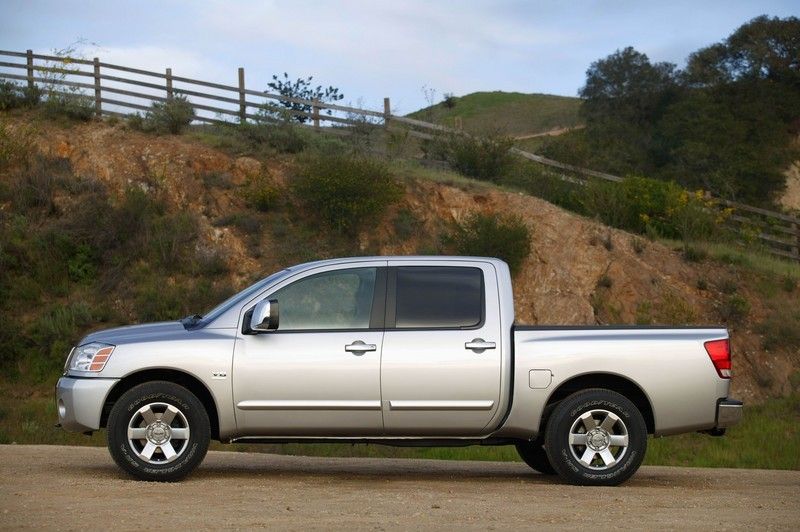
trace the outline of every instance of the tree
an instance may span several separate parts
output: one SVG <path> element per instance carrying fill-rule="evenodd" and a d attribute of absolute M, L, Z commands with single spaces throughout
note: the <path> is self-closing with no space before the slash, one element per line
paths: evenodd
<path fill-rule="evenodd" d="M 784 19 L 763 15 L 753 19 L 739 28 L 725 40 L 697 51 L 689 57 L 686 73 L 687 81 L 696 86 L 714 86 L 725 83 L 748 80 L 767 80 L 795 85 L 800 84 L 800 20 L 796 17 L 788 17 Z"/>
<path fill-rule="evenodd" d="M 313 77 L 299 78 L 292 82 L 285 71 L 282 79 L 277 75 L 272 76 L 273 81 L 268 84 L 268 88 L 277 93 L 288 98 L 303 100 L 317 100 L 321 102 L 335 102 L 343 99 L 344 95 L 340 93 L 338 88 L 331 86 L 324 88 L 320 85 L 315 87 L 312 85 Z M 312 112 L 313 105 L 309 103 L 303 103 L 287 100 L 279 100 L 279 105 L 282 109 L 267 108 L 264 112 L 273 117 L 277 115 L 286 115 L 289 119 L 303 124 L 308 121 Z M 326 114 L 332 114 L 329 109 Z"/>
<path fill-rule="evenodd" d="M 612 111 L 622 119 L 637 124 L 646 124 L 651 122 L 663 108 L 665 101 L 677 87 L 676 78 L 676 64 L 662 62 L 653 64 L 646 55 L 637 51 L 631 47 L 627 47 L 591 64 L 588 70 L 586 84 L 578 93 L 585 101 L 582 111 L 587 120 L 607 115 Z"/>
<path fill-rule="evenodd" d="M 646 55 L 628 47 L 593 63 L 588 70 L 586 85 L 579 90 L 584 101 L 580 110 L 587 124 L 586 140 L 590 143 L 590 151 L 594 154 L 593 161 L 609 171 L 621 173 L 643 173 L 652 169 L 649 160 L 654 126 L 667 106 L 675 97 L 678 91 L 676 68 L 674 64 L 664 62 L 652 64 Z"/>

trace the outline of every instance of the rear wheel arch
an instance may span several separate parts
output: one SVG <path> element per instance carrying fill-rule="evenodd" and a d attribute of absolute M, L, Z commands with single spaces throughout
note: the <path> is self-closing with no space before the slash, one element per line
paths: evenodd
<path fill-rule="evenodd" d="M 552 411 L 559 402 L 576 392 L 588 389 L 597 388 L 606 389 L 621 394 L 633 403 L 640 412 L 645 421 L 648 434 L 653 434 L 655 430 L 655 416 L 650 399 L 639 385 L 627 378 L 616 374 L 606 373 L 591 373 L 576 376 L 569 379 L 558 386 L 549 397 L 546 403 L 539 427 L 539 435 L 543 434 Z"/>
<path fill-rule="evenodd" d="M 100 427 L 104 429 L 107 425 L 109 414 L 117 400 L 127 391 L 140 384 L 153 381 L 166 381 L 182 386 L 195 395 L 205 408 L 210 422 L 212 439 L 219 440 L 219 420 L 218 411 L 215 399 L 204 383 L 191 374 L 179 370 L 169 369 L 146 369 L 129 374 L 120 380 L 111 390 L 106 398 L 102 411 Z"/>

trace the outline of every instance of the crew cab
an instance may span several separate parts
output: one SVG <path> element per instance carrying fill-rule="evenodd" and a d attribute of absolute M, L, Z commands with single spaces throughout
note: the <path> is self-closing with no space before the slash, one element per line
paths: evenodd
<path fill-rule="evenodd" d="M 697 431 L 720 435 L 741 419 L 742 403 L 729 398 L 731 355 L 727 330 L 714 327 L 605 327 L 516 325 L 510 271 L 502 260 L 476 257 L 359 257 L 312 262 L 291 267 L 264 278 L 206 313 L 177 321 L 107 329 L 87 335 L 70 353 L 55 392 L 60 426 L 69 431 L 90 432 L 106 428 L 110 453 L 121 468 L 141 480 L 179 480 L 202 462 L 211 439 L 223 442 L 351 442 L 422 446 L 515 445 L 523 461 L 542 474 L 557 474 L 570 484 L 617 485 L 632 476 L 644 459 L 648 435 L 661 436 Z"/>

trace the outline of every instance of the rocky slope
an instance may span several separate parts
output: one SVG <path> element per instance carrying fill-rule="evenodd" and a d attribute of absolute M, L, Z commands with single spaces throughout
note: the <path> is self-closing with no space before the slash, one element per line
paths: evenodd
<path fill-rule="evenodd" d="M 757 283 L 770 282 L 736 267 L 712 262 L 688 263 L 673 249 L 573 214 L 537 198 L 476 183 L 454 186 L 404 175 L 400 172 L 406 191 L 403 200 L 386 214 L 379 226 L 360 236 L 362 251 L 386 254 L 416 254 L 444 227 L 474 211 L 500 211 L 519 215 L 531 230 L 533 251 L 515 280 L 517 322 L 535 324 L 588 324 L 625 323 L 720 324 L 718 308 L 725 299 L 725 285 L 734 282 L 752 307 L 747 321 L 733 330 L 734 346 L 735 394 L 750 401 L 792 393 L 791 376 L 800 361 L 799 349 L 785 349 L 771 353 L 763 350 L 755 326 L 770 310 Z M 193 213 L 200 219 L 201 238 L 197 245 L 219 252 L 227 262 L 232 285 L 242 288 L 258 271 L 265 275 L 287 264 L 271 250 L 283 244 L 271 231 L 256 236 L 236 227 L 214 224 L 220 218 L 246 208 L 240 188 L 256 176 L 272 180 L 279 190 L 291 177 L 293 160 L 287 156 L 275 156 L 261 160 L 230 155 L 185 136 L 157 137 L 128 130 L 123 124 L 80 124 L 66 129 L 40 122 L 36 126 L 35 145 L 41 153 L 70 160 L 76 175 L 100 181 L 119 196 L 130 186 L 166 191 L 172 208 Z M 420 227 L 408 239 L 399 239 L 392 221 L 401 209 L 412 213 Z M 209 185 L 209 175 L 225 175 L 225 187 Z M 11 120 L 12 127 L 24 127 L 22 119 Z M 787 299 L 797 304 L 798 289 Z"/>

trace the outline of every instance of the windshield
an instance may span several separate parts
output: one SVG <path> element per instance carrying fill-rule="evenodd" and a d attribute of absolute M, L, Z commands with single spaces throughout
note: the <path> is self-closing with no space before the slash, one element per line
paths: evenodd
<path fill-rule="evenodd" d="M 208 324 L 235 306 L 249 299 L 280 277 L 286 274 L 289 270 L 286 269 L 275 273 L 259 281 L 238 293 L 232 296 L 204 315 L 201 319 L 203 324 Z"/>

